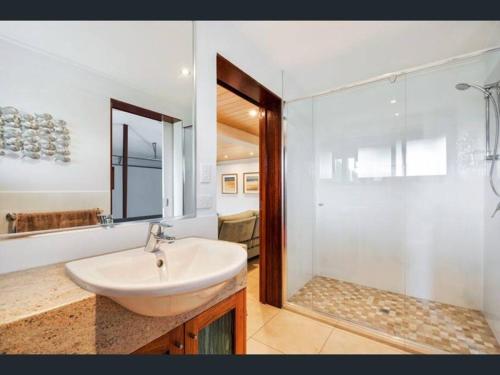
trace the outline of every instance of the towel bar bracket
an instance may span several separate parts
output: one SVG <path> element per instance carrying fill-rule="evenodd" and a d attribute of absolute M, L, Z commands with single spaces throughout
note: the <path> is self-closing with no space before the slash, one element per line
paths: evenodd
<path fill-rule="evenodd" d="M 7 213 L 6 215 L 6 219 L 9 221 L 15 221 L 16 219 L 16 214 L 14 213 Z"/>

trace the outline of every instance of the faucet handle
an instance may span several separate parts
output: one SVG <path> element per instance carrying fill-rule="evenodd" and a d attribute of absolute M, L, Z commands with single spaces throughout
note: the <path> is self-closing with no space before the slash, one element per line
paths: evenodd
<path fill-rule="evenodd" d="M 161 237 L 163 240 L 170 242 L 168 243 L 172 243 L 175 242 L 176 238 L 175 236 L 165 235 L 167 234 L 162 234 Z"/>
<path fill-rule="evenodd" d="M 160 225 L 157 223 L 150 223 L 149 226 L 149 232 L 154 235 L 156 236 L 160 236 L 162 234 L 162 230 Z"/>
<path fill-rule="evenodd" d="M 496 213 L 500 211 L 500 202 L 499 202 L 494 211 L 492 215 L 491 214 L 491 218 L 494 218 L 496 214 Z"/>
<path fill-rule="evenodd" d="M 103 225 L 113 224 L 114 222 L 113 216 L 111 214 L 107 215 L 103 214 L 99 214 L 98 217 L 99 222 L 102 226 Z"/>

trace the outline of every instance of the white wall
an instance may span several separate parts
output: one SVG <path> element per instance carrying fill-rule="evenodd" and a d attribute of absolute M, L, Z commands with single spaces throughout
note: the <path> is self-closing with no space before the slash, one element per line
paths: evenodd
<path fill-rule="evenodd" d="M 244 194 L 243 185 L 243 174 L 246 173 L 259 172 L 259 164 L 258 159 L 253 158 L 251 159 L 245 159 L 220 162 L 217 165 L 217 210 L 220 215 L 233 214 L 248 210 L 259 210 L 259 194 Z M 234 173 L 238 175 L 238 194 L 222 194 L 222 174 L 234 174 Z"/>

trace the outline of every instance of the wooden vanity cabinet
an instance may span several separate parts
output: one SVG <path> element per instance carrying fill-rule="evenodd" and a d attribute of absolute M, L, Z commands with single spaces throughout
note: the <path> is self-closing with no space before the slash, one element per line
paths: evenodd
<path fill-rule="evenodd" d="M 184 324 L 183 324 L 164 335 L 147 344 L 131 354 L 148 355 L 181 355 L 185 353 L 184 346 Z"/>
<path fill-rule="evenodd" d="M 167 354 L 172 355 L 195 354 L 246 354 L 246 290 L 243 289 L 198 315 L 185 323 L 137 350 L 132 354 Z"/>

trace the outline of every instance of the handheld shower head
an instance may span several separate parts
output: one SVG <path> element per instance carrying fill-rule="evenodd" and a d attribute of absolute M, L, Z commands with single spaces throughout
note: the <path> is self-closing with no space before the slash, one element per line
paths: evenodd
<path fill-rule="evenodd" d="M 483 87 L 478 85 L 465 83 L 457 83 L 455 86 L 456 89 L 462 91 L 472 88 L 476 89 L 480 91 L 486 96 L 491 96 L 491 93 Z"/>
<path fill-rule="evenodd" d="M 469 84 L 465 83 L 457 83 L 455 87 L 458 90 L 462 90 L 460 91 L 466 90 L 471 87 Z"/>
<path fill-rule="evenodd" d="M 499 105 L 490 91 L 492 88 L 497 87 L 497 83 L 488 85 L 484 87 L 475 84 L 461 83 L 456 83 L 455 88 L 462 91 L 471 88 L 471 87 L 483 93 L 485 101 L 486 123 L 485 125 L 486 129 L 486 153 L 487 159 L 491 156 L 491 164 L 489 174 L 490 185 L 495 195 L 500 197 L 500 189 L 497 188 L 494 181 L 496 162 L 498 155 L 500 139 L 500 110 Z M 490 101 L 493 105 L 493 111 L 495 116 L 496 122 L 495 140 L 494 141 L 493 154 L 490 154 L 490 129 L 489 125 L 490 121 Z M 500 210 L 500 203 L 493 215 L 494 216 L 496 212 Z"/>

